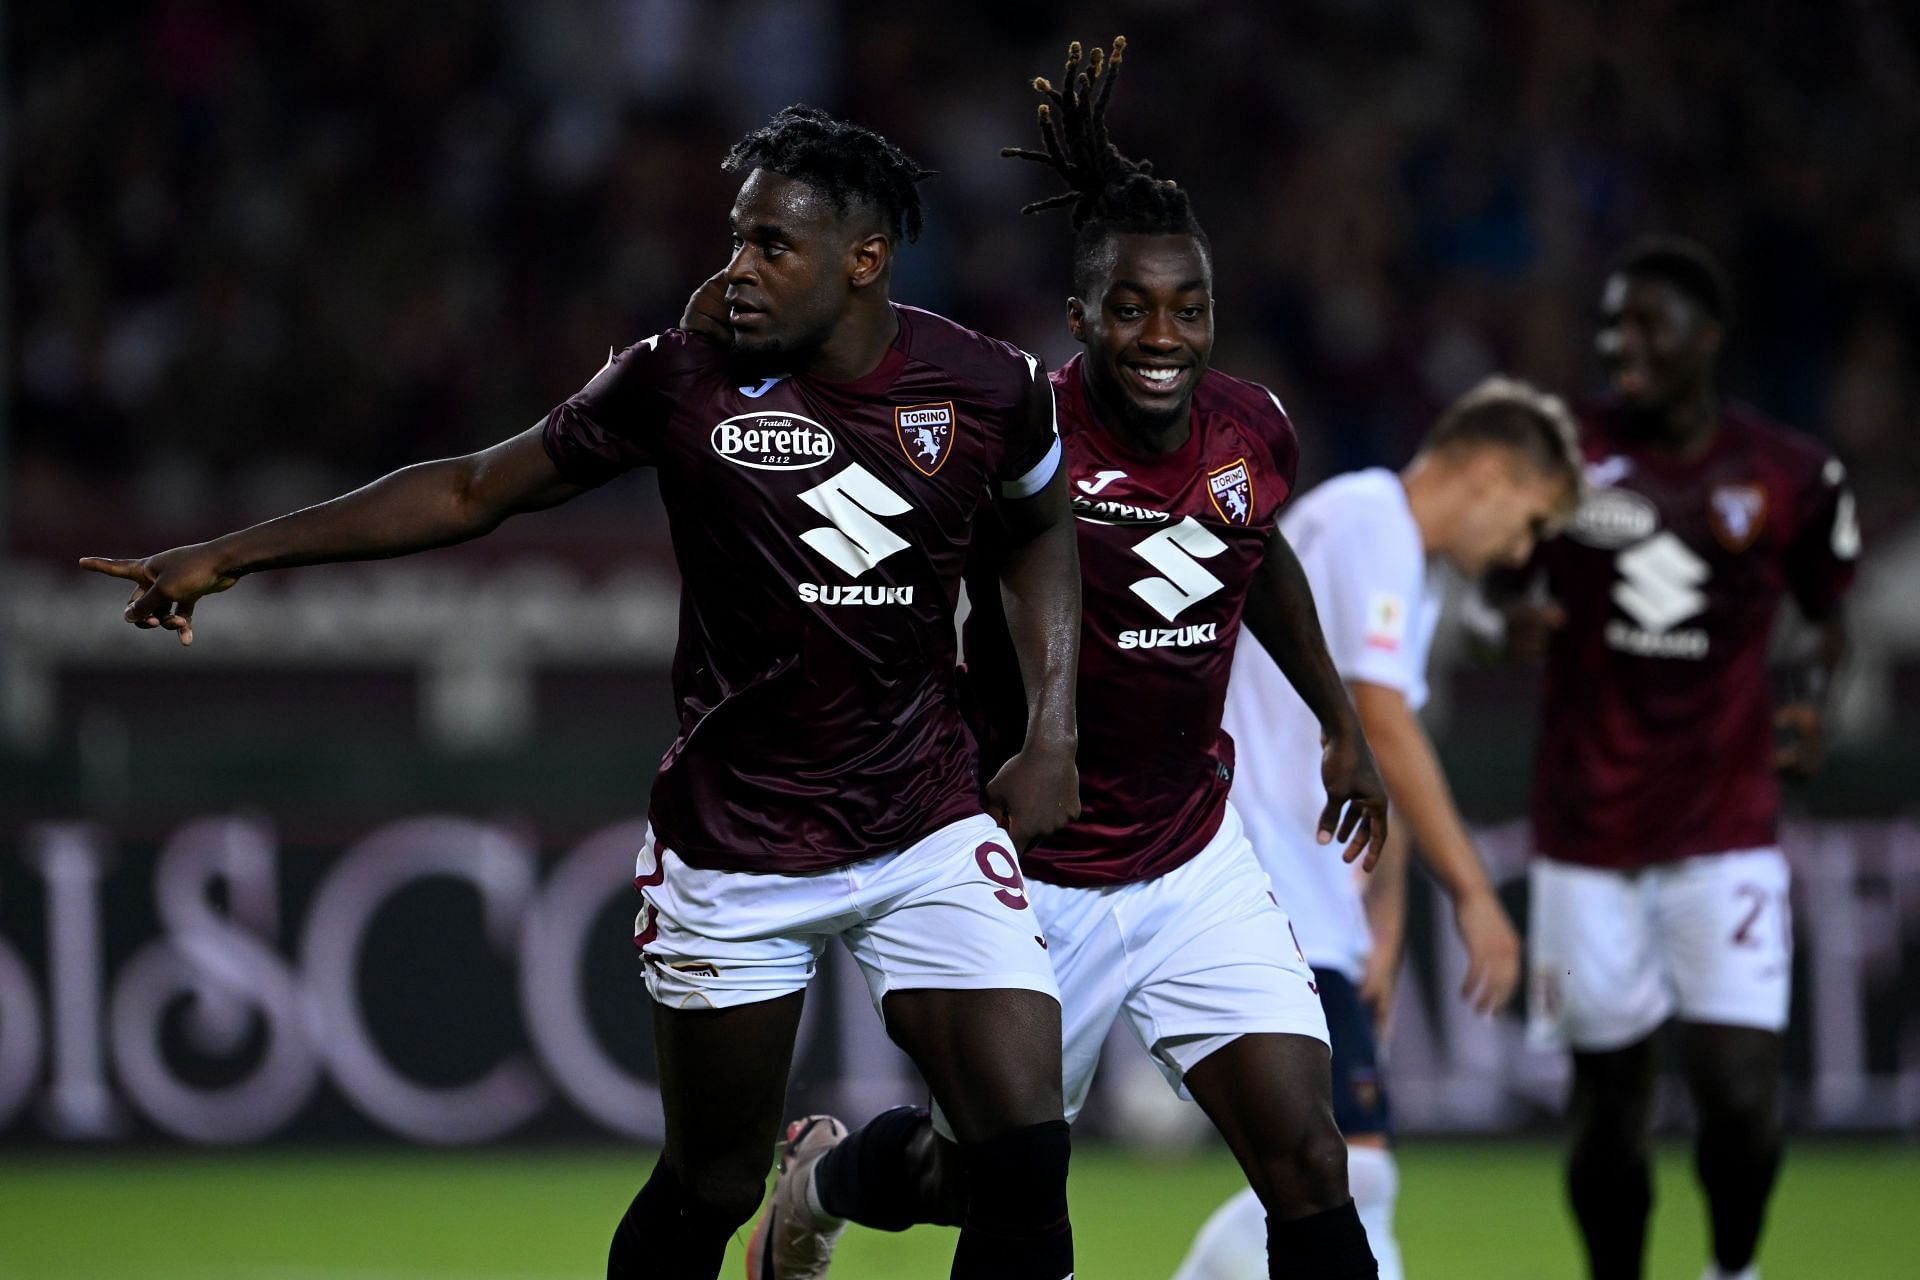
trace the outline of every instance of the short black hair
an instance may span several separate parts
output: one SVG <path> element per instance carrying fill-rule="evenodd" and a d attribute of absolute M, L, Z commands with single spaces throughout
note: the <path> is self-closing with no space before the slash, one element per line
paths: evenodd
<path fill-rule="evenodd" d="M 727 152 L 721 168 L 729 174 L 759 167 L 805 183 L 822 193 L 843 217 L 856 201 L 872 204 L 882 215 L 893 237 L 915 241 L 923 228 L 923 206 L 916 184 L 933 175 L 880 134 L 802 103 L 781 108 L 765 125 L 748 133 Z"/>
<path fill-rule="evenodd" d="M 1022 213 L 1035 213 L 1070 205 L 1070 221 L 1074 232 L 1073 271 L 1076 291 L 1085 292 L 1108 236 L 1115 234 L 1186 235 L 1195 238 L 1210 262 L 1211 244 L 1194 214 L 1188 193 L 1171 180 L 1153 177 L 1153 162 L 1125 157 L 1109 139 L 1104 116 L 1126 48 L 1125 37 L 1114 38 L 1111 56 L 1097 46 L 1085 58 L 1079 41 L 1069 45 L 1061 89 L 1040 76 L 1030 83 L 1045 99 L 1037 110 L 1044 150 L 1002 148 L 1001 155 L 1049 165 L 1069 184 L 1067 192 L 1023 206 Z"/>
<path fill-rule="evenodd" d="M 1724 326 L 1728 323 L 1732 309 L 1732 288 L 1728 274 L 1711 252 L 1696 241 L 1675 235 L 1652 235 L 1635 240 L 1617 257 L 1609 273 L 1655 278 L 1669 284 L 1688 297 L 1716 322 Z"/>

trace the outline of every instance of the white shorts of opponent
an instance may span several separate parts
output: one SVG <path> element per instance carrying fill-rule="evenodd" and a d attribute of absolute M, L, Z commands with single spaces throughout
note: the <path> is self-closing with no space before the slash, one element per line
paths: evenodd
<path fill-rule="evenodd" d="M 1787 1026 L 1791 978 L 1792 942 L 1788 865 L 1779 849 L 1770 847 L 1700 856 L 1632 870 L 1601 869 L 1536 857 L 1531 865 L 1529 1041 L 1535 1048 L 1605 1052 L 1638 1043 L 1676 1013 L 1684 1021 L 1782 1031 Z"/>
<path fill-rule="evenodd" d="M 1192 860 L 1156 879 L 1112 886 L 1067 887 L 1031 881 L 1027 887 L 1043 925 L 1062 999 L 1065 1118 L 1075 1120 L 1087 1100 L 1099 1055 L 1116 1018 L 1122 1018 L 1177 1092 L 1186 1097 L 1184 1074 L 1208 1055 L 1246 1033 L 1292 1033 L 1329 1042 L 1328 1029 L 1312 974 L 1230 803 L 1218 832 Z M 935 1126 L 949 1132 L 936 1107 Z"/>
<path fill-rule="evenodd" d="M 875 1007 L 891 989 L 1029 989 L 1059 998 L 1047 949 L 1009 838 L 990 817 L 980 815 L 948 825 L 900 852 L 802 876 L 697 869 L 657 844 L 651 830 L 635 864 L 643 903 L 635 921 L 635 940 L 644 957 L 647 988 L 654 999 L 673 1008 L 723 1008 L 770 1000 L 805 989 L 829 940 L 841 937 L 866 979 Z"/>

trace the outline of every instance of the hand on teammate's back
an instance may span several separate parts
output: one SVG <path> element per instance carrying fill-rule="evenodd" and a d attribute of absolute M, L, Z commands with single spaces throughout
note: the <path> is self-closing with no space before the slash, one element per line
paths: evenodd
<path fill-rule="evenodd" d="M 1809 779 L 1817 772 L 1824 760 L 1825 750 L 1822 713 L 1819 704 L 1803 700 L 1788 703 L 1777 708 L 1774 721 L 1777 734 L 1775 765 L 1777 770 L 1791 778 L 1802 780 Z"/>
<path fill-rule="evenodd" d="M 725 270 L 708 277 L 690 296 L 678 326 L 691 333 L 723 342 L 732 342 L 732 330 L 725 298 L 726 287 Z"/>
<path fill-rule="evenodd" d="M 1321 845 L 1337 841 L 1346 844 L 1341 857 L 1348 863 L 1360 858 L 1362 869 L 1371 872 L 1379 859 L 1388 831 L 1388 797 L 1371 750 L 1359 728 L 1326 739 L 1321 778 L 1328 798 L 1319 823 L 1318 838 Z"/>
<path fill-rule="evenodd" d="M 985 788 L 989 812 L 1014 841 L 1018 852 L 1023 854 L 1035 844 L 1063 827 L 1081 813 L 1078 772 L 1072 751 L 1030 746 L 1007 761 Z"/>
<path fill-rule="evenodd" d="M 1496 894 L 1490 889 L 1457 902 L 1455 910 L 1455 925 L 1468 956 L 1467 973 L 1459 994 L 1482 1014 L 1496 1013 L 1506 1006 L 1518 985 L 1521 966 L 1521 942 Z"/>
<path fill-rule="evenodd" d="M 193 638 L 192 615 L 195 603 L 200 597 L 230 589 L 239 579 L 224 572 L 209 542 L 166 551 L 146 558 L 124 559 L 85 557 L 78 562 L 81 568 L 132 581 L 135 585 L 124 613 L 125 620 L 142 629 L 161 628 L 179 633 L 181 645 L 191 645 Z"/>

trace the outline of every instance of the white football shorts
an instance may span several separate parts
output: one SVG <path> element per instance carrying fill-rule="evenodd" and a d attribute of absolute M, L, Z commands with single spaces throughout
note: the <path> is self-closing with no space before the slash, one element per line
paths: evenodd
<path fill-rule="evenodd" d="M 1788 865 L 1778 847 L 1706 855 L 1632 870 L 1602 869 L 1537 857 L 1531 863 L 1529 1040 L 1536 1048 L 1604 1052 L 1637 1043 L 1675 1014 L 1684 1021 L 1783 1031 L 1787 1025 L 1791 982 L 1792 940 Z"/>
<path fill-rule="evenodd" d="M 876 1009 L 887 991 L 905 989 L 1027 989 L 1059 998 L 1049 956 L 1009 837 L 985 814 L 950 824 L 900 852 L 802 876 L 697 869 L 657 844 L 651 829 L 635 863 L 642 904 L 635 923 L 635 942 L 643 954 L 648 991 L 655 1000 L 675 1008 L 724 1008 L 774 999 L 805 988 L 829 939 L 840 937 L 863 972 Z"/>
<path fill-rule="evenodd" d="M 1048 943 L 1062 998 L 1065 1117 L 1073 1121 L 1085 1104 L 1103 1044 L 1116 1018 L 1122 1018 L 1170 1083 L 1184 1097 L 1184 1076 L 1194 1065 L 1239 1036 L 1251 1033 L 1291 1033 L 1329 1042 L 1327 1025 L 1311 972 L 1230 803 L 1218 832 L 1191 861 L 1156 879 L 1103 887 L 1066 887 L 1033 881 L 1027 885 Z"/>

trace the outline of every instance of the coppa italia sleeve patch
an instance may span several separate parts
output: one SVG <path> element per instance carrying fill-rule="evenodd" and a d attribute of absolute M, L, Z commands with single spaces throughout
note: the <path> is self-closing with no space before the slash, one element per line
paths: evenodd
<path fill-rule="evenodd" d="M 1388 592 L 1374 592 L 1369 598 L 1367 608 L 1367 621 L 1364 643 L 1368 648 L 1392 652 L 1398 650 L 1404 641 L 1407 621 L 1407 608 L 1401 596 Z"/>

